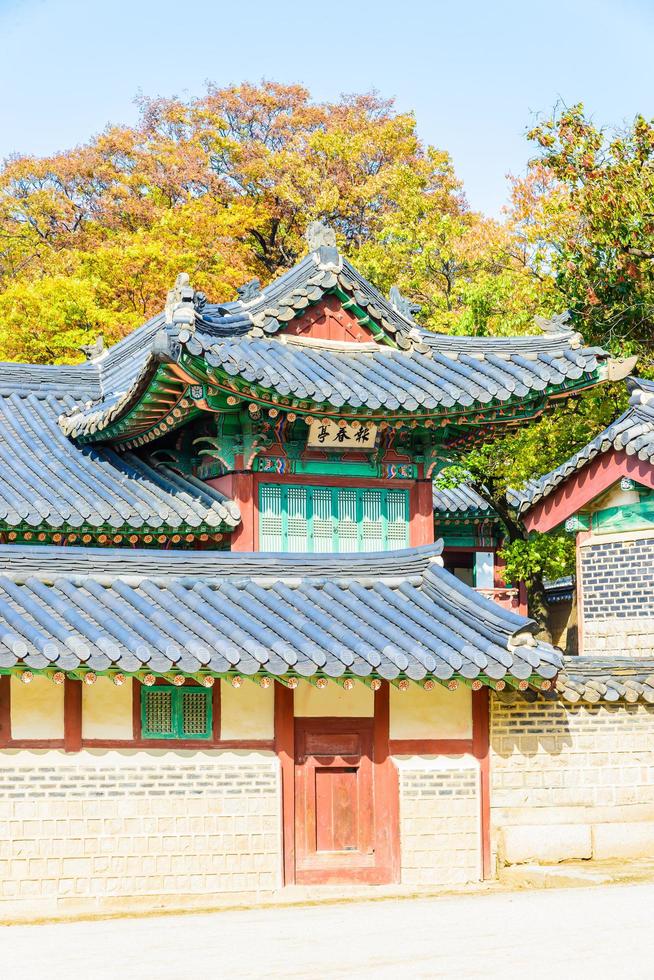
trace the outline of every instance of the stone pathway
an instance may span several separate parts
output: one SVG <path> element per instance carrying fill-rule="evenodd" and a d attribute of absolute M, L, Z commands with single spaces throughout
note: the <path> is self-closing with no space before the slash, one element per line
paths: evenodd
<path fill-rule="evenodd" d="M 559 890 L 523 891 L 316 906 L 37 925 L 0 927 L 0 975 L 3 980 L 159 980 L 271 978 L 306 980 L 428 978 L 474 978 L 516 980 L 627 978 L 649 980 L 654 975 L 653 882 Z"/>

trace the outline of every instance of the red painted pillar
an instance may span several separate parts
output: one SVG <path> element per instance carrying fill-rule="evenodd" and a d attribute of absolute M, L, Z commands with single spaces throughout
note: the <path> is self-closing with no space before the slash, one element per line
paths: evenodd
<path fill-rule="evenodd" d="M 399 784 L 397 770 L 390 754 L 389 738 L 390 734 L 390 685 L 384 681 L 381 687 L 374 695 L 373 761 L 374 769 L 375 821 L 376 848 L 387 873 L 387 880 L 391 883 L 399 883 L 401 870 L 400 855 Z"/>
<path fill-rule="evenodd" d="M 294 884 L 295 878 L 295 744 L 294 721 L 294 691 L 279 682 L 274 683 L 274 730 L 275 750 L 280 763 L 282 799 L 282 835 L 283 863 L 282 868 L 284 885 Z"/>
<path fill-rule="evenodd" d="M 491 875 L 490 818 L 490 705 L 488 688 L 484 687 L 480 691 L 472 691 L 473 756 L 478 759 L 480 770 L 480 805 L 482 877 L 487 880 Z"/>
<path fill-rule="evenodd" d="M 429 544 L 434 542 L 433 488 L 431 480 L 417 480 L 411 493 L 410 531 L 409 539 L 411 547 Z"/>
<path fill-rule="evenodd" d="M 66 677 L 64 684 L 64 748 L 66 752 L 76 752 L 81 749 L 82 737 L 82 681 Z"/>
<path fill-rule="evenodd" d="M 241 521 L 233 531 L 231 537 L 231 551 L 249 552 L 258 550 L 258 526 L 256 500 L 257 487 L 254 473 L 250 471 L 229 473 L 225 476 L 207 481 L 209 485 L 219 490 L 234 501 L 239 507 L 241 515 Z"/>

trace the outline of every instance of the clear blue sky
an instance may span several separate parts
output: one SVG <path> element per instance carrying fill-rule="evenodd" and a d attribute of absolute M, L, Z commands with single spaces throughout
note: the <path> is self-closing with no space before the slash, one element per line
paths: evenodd
<path fill-rule="evenodd" d="M 472 206 L 497 215 L 507 196 L 506 173 L 523 171 L 530 151 L 523 134 L 538 113 L 546 113 L 560 97 L 568 104 L 583 100 L 599 123 L 620 125 L 638 112 L 654 116 L 654 0 L 522 0 L 449 0 L 302 0 L 104 0 L 0 0 L 0 157 L 16 152 L 44 154 L 83 142 L 109 124 L 135 121 L 135 94 L 190 96 L 201 93 L 207 78 L 219 85 L 263 78 L 306 84 L 317 99 L 336 99 L 341 92 L 376 90 L 395 99 L 400 110 L 414 110 L 423 139 L 451 152 Z"/>

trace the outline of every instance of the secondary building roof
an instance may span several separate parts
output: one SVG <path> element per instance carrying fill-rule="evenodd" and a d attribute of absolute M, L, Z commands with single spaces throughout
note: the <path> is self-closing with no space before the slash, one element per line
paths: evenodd
<path fill-rule="evenodd" d="M 580 450 L 558 467 L 536 480 L 532 480 L 523 489 L 510 491 L 509 499 L 523 514 L 552 493 L 574 474 L 603 454 L 613 451 L 623 452 L 627 455 L 648 463 L 654 463 L 654 382 L 632 377 L 626 381 L 630 392 L 629 409 Z"/>
<path fill-rule="evenodd" d="M 624 701 L 634 703 L 639 701 L 654 705 L 654 660 L 639 658 L 599 658 L 571 656 L 564 658 L 564 666 L 556 681 L 555 692 L 569 702 L 583 701 L 591 703 Z"/>
<path fill-rule="evenodd" d="M 536 624 L 484 598 L 440 567 L 440 545 L 380 554 L 319 555 L 165 552 L 0 546 L 0 669 L 46 669 L 167 673 L 262 674 L 283 678 L 315 676 L 449 681 L 457 677 L 499 686 L 549 682 L 561 667 L 561 651 L 535 639 Z"/>
<path fill-rule="evenodd" d="M 237 506 L 215 490 L 193 478 L 180 475 L 167 466 L 144 461 L 130 453 L 119 455 L 109 447 L 79 447 L 64 435 L 58 423 L 59 415 L 82 404 L 82 400 L 97 391 L 98 375 L 93 366 L 82 365 L 78 370 L 63 366 L 50 368 L 8 364 L 0 366 L 0 532 L 36 540 L 35 528 L 41 532 L 40 540 L 53 540 L 52 532 L 59 534 L 57 540 L 85 531 L 97 538 L 99 531 L 110 537 L 119 531 L 136 532 L 140 541 L 147 532 L 187 535 L 229 530 L 241 520 Z"/>
<path fill-rule="evenodd" d="M 452 488 L 440 488 L 434 485 L 433 494 L 433 502 L 434 510 L 436 518 L 465 519 L 486 519 L 497 521 L 498 516 L 488 503 L 471 487 L 464 483 Z"/>

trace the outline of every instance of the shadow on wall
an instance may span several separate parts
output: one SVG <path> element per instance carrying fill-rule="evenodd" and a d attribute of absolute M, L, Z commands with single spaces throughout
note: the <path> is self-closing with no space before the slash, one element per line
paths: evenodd
<path fill-rule="evenodd" d="M 548 606 L 547 624 L 554 644 L 564 650 L 567 655 L 578 655 L 578 627 L 576 595 L 572 595 L 556 601 L 551 601 Z"/>
<path fill-rule="evenodd" d="M 528 703 L 517 694 L 513 703 L 505 703 L 496 696 L 491 699 L 491 742 L 494 753 L 505 760 L 514 755 L 533 757 L 540 754 L 559 755 L 573 747 L 569 716 L 570 707 L 557 700 L 540 700 Z"/>
<path fill-rule="evenodd" d="M 631 723 L 635 723 L 638 716 L 647 716 L 646 726 L 654 725 L 654 705 L 634 704 L 622 702 L 611 704 L 572 704 L 557 700 L 539 700 L 531 703 L 516 699 L 513 704 L 502 703 L 496 696 L 491 703 L 491 742 L 494 753 L 505 760 L 517 754 L 530 758 L 540 755 L 559 756 L 566 753 L 581 753 L 592 748 L 598 752 L 597 740 L 604 736 L 611 737 L 612 749 L 621 750 L 620 737 L 637 730 Z"/>

